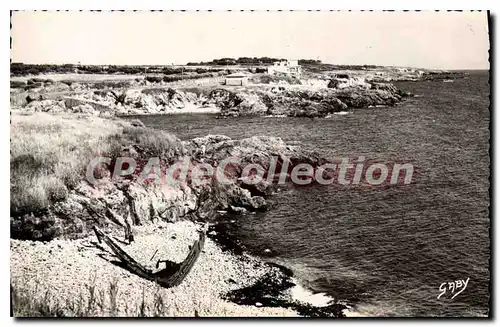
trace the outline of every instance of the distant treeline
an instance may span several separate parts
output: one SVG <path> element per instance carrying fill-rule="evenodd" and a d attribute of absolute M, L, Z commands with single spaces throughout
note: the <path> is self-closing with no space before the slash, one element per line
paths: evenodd
<path fill-rule="evenodd" d="M 384 66 L 370 65 L 331 65 L 336 68 L 334 69 L 349 70 L 357 70 L 374 69 L 379 68 Z"/>
<path fill-rule="evenodd" d="M 189 66 L 204 66 L 202 65 L 211 66 L 216 66 L 239 65 L 269 65 L 277 61 L 287 60 L 283 58 L 259 57 L 261 58 L 253 57 L 255 58 L 245 57 L 241 57 L 237 59 L 231 58 L 227 58 L 215 59 L 209 62 L 190 62 L 186 64 Z M 321 64 L 321 60 L 303 59 L 299 59 L 298 62 L 300 64 Z"/>
<path fill-rule="evenodd" d="M 169 75 L 178 74 L 182 74 L 186 72 L 195 72 L 199 74 L 212 73 L 218 72 L 222 69 L 210 68 L 209 69 L 200 67 L 194 68 L 189 68 L 166 66 L 132 66 L 110 65 L 86 65 L 64 64 L 60 65 L 50 64 L 43 64 L 39 65 L 19 63 L 11 63 L 10 68 L 11 76 L 15 76 L 36 75 L 44 73 L 72 73 L 107 74 L 148 74 L 155 73 Z"/>

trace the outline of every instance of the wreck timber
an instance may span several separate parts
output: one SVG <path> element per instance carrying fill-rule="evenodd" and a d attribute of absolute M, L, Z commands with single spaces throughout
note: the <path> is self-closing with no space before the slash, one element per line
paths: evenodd
<path fill-rule="evenodd" d="M 188 254 L 185 260 L 180 263 L 176 263 L 168 260 L 158 260 L 157 265 L 158 268 L 161 262 L 166 264 L 166 268 L 156 272 L 153 271 L 144 267 L 129 255 L 109 236 L 108 236 L 97 227 L 94 226 L 95 233 L 100 243 L 104 242 L 121 261 L 126 269 L 140 277 L 158 283 L 161 287 L 170 288 L 179 285 L 190 272 L 199 256 L 204 246 L 206 235 L 206 227 L 201 231 L 199 231 L 199 239 L 195 241 Z"/>

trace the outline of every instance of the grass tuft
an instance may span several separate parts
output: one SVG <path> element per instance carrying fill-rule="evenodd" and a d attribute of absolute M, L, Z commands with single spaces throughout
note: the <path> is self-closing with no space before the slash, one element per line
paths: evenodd
<path fill-rule="evenodd" d="M 125 316 L 129 316 L 129 310 L 127 302 L 123 312 L 119 312 L 117 303 L 118 299 L 118 279 L 110 282 L 108 290 L 96 288 L 95 278 L 93 278 L 87 288 L 85 294 L 81 293 L 76 298 L 59 301 L 56 296 L 49 291 L 47 291 L 40 296 L 36 288 L 29 290 L 24 289 L 18 285 L 11 287 L 11 296 L 13 313 L 14 317 L 100 317 L 109 316 L 114 317 Z M 133 311 L 137 317 L 147 317 L 152 314 L 155 317 L 165 317 L 167 314 L 165 301 L 159 289 L 154 295 L 152 303 L 147 303 L 145 295 L 145 290 L 143 289 L 142 301 L 136 305 Z M 109 306 L 107 305 L 106 294 L 109 296 Z M 152 312 L 148 309 L 152 307 Z"/>

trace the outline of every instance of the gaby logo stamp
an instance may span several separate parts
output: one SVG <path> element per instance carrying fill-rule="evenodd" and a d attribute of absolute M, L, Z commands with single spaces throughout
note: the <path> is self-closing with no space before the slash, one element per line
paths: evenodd
<path fill-rule="evenodd" d="M 439 290 L 442 292 L 438 295 L 437 299 L 439 299 L 448 292 L 451 296 L 451 299 L 453 299 L 458 295 L 464 291 L 467 287 L 470 277 L 468 277 L 467 280 L 462 280 L 460 279 L 455 281 L 449 282 L 444 282 L 439 286 Z"/>

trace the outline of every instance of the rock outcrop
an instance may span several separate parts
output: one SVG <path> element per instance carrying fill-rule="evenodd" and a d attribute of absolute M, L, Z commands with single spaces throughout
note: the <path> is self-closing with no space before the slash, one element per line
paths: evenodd
<path fill-rule="evenodd" d="M 371 84 L 369 89 L 359 87 L 336 90 L 334 96 L 345 104 L 349 108 L 367 108 L 373 106 L 393 106 L 401 101 L 406 94 L 398 89 L 394 86 L 389 84 Z"/>
<path fill-rule="evenodd" d="M 65 103 L 63 100 L 32 100 L 25 106 L 24 111 L 29 113 L 38 112 L 49 112 L 53 113 L 66 112 L 67 110 Z"/>
<path fill-rule="evenodd" d="M 196 111 L 205 112 L 219 110 L 214 106 L 210 107 L 205 95 L 192 92 L 186 92 L 169 88 L 153 88 L 149 89 L 123 91 L 109 90 L 102 90 L 79 93 L 79 94 L 61 96 L 48 99 L 41 95 L 35 97 L 29 94 L 26 100 L 26 105 L 20 109 L 26 112 L 49 112 L 56 113 L 60 112 L 79 113 L 85 113 L 102 116 L 129 115 L 160 114 L 175 112 L 189 112 Z"/>
<path fill-rule="evenodd" d="M 392 106 L 400 102 L 406 94 L 391 84 L 370 82 L 363 76 L 351 76 L 344 74 L 338 74 L 329 80 L 311 80 L 301 85 L 284 85 L 262 84 L 257 87 L 230 87 L 175 89 L 162 87 L 141 89 L 116 89 L 110 88 L 103 90 L 84 91 L 49 99 L 45 95 L 36 97 L 30 95 L 26 99 L 27 105 L 20 110 L 31 112 L 35 111 L 52 112 L 71 112 L 104 116 L 127 115 L 147 115 L 189 112 L 205 112 L 220 113 L 220 117 L 232 117 L 254 115 L 266 115 L 296 117 L 325 117 L 333 113 L 343 111 L 349 108 L 366 108 L 374 106 Z M 32 82 L 33 85 L 40 82 Z"/>
<path fill-rule="evenodd" d="M 372 84 L 363 83 L 353 86 L 339 87 L 339 82 L 330 84 L 336 88 L 308 89 L 294 89 L 283 87 L 274 87 L 268 90 L 245 92 L 232 92 L 228 90 L 218 91 L 215 103 L 221 108 L 221 117 L 232 117 L 250 115 L 266 115 L 296 117 L 325 117 L 333 113 L 343 111 L 349 108 L 366 108 L 374 106 L 393 106 L 401 101 L 406 94 L 391 84 L 376 83 Z"/>
<path fill-rule="evenodd" d="M 200 107 L 204 99 L 203 97 L 191 92 L 184 92 L 180 90 L 176 90 L 169 88 L 151 88 L 151 89 L 120 91 L 120 92 L 111 90 L 105 91 L 96 91 L 89 93 L 85 93 L 80 96 L 81 98 L 104 104 L 111 109 L 118 115 L 157 114 L 167 113 L 172 111 L 186 109 L 193 107 Z"/>
<path fill-rule="evenodd" d="M 337 98 L 331 95 L 331 91 L 324 89 L 315 91 L 305 90 L 288 90 L 278 90 L 269 98 L 271 99 L 269 107 L 268 114 L 293 117 L 324 117 L 332 113 L 345 110 L 348 107 Z"/>
<path fill-rule="evenodd" d="M 159 220 L 173 222 L 180 220 L 207 221 L 213 220 L 218 209 L 240 213 L 265 210 L 269 207 L 266 198 L 275 191 L 272 183 L 263 181 L 257 185 L 249 184 L 242 176 L 243 169 L 248 163 L 260 164 L 267 172 L 273 158 L 278 158 L 276 171 L 280 171 L 285 159 L 289 162 L 288 172 L 298 163 L 322 164 L 326 162 L 317 155 L 286 144 L 280 138 L 268 137 L 255 137 L 239 140 L 234 140 L 222 135 L 211 135 L 184 142 L 185 150 L 192 155 L 188 157 L 192 167 L 209 164 L 215 170 L 224 159 L 237 158 L 239 162 L 227 166 L 223 173 L 231 183 L 220 183 L 215 177 L 204 184 L 195 184 L 190 177 L 176 184 L 162 183 L 157 184 L 140 181 L 135 174 L 125 179 L 111 179 L 110 167 L 104 165 L 99 171 L 100 183 L 92 186 L 84 179 L 66 198 L 50 206 L 42 212 L 34 212 L 11 217 L 11 237 L 20 239 L 49 240 L 56 238 L 64 238 L 68 239 L 84 237 L 91 233 L 93 226 L 123 229 Z M 133 156 L 137 162 L 141 161 L 140 149 L 135 149 Z"/>

